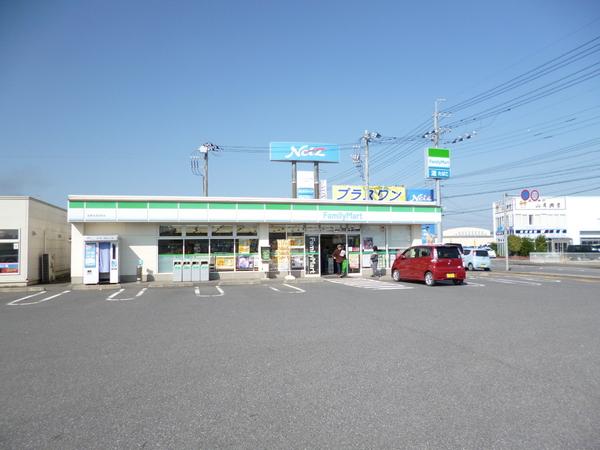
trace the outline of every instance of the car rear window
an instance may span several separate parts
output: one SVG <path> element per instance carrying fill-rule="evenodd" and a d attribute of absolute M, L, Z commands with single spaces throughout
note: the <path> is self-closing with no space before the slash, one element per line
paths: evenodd
<path fill-rule="evenodd" d="M 485 257 L 489 256 L 488 251 L 486 250 L 477 250 L 475 253 L 476 256 Z"/>
<path fill-rule="evenodd" d="M 437 247 L 437 254 L 438 258 L 442 259 L 443 258 L 460 258 L 460 254 L 458 248 L 456 247 Z"/>

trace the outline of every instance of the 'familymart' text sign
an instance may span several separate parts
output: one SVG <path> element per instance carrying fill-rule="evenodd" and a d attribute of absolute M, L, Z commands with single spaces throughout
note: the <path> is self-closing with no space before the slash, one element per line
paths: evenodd
<path fill-rule="evenodd" d="M 425 161 L 426 177 L 430 179 L 446 179 L 450 177 L 450 149 L 428 148 L 425 153 Z"/>

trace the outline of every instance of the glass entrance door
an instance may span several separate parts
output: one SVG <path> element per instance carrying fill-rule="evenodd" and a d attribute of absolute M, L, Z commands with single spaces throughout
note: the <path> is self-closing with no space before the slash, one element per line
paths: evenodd
<path fill-rule="evenodd" d="M 361 240 L 359 234 L 347 234 L 347 243 L 346 247 L 348 256 L 349 268 L 349 273 L 361 273 Z"/>

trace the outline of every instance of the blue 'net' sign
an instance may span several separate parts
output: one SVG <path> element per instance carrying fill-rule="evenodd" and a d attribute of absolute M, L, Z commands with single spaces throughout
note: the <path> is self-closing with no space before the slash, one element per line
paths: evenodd
<path fill-rule="evenodd" d="M 283 161 L 290 162 L 294 161 L 301 162 L 339 163 L 340 150 L 337 144 L 308 143 L 296 142 L 272 142 L 270 145 L 270 161 Z"/>

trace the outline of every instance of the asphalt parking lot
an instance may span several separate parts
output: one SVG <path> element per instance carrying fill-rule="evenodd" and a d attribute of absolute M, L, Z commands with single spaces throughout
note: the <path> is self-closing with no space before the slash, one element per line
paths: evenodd
<path fill-rule="evenodd" d="M 600 448 L 600 301 L 599 282 L 496 273 L 470 272 L 467 285 L 427 287 L 419 283 L 364 279 L 332 279 L 321 282 L 167 288 L 124 286 L 123 290 L 75 291 L 66 289 L 37 293 L 0 292 L 1 380 L 0 448 L 13 448 L 579 448 Z"/>

